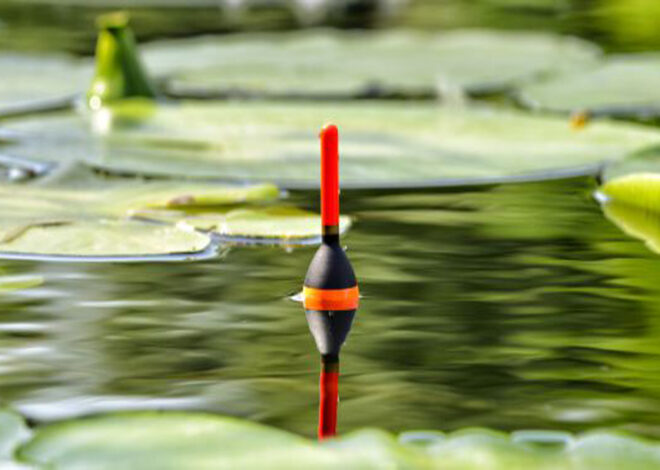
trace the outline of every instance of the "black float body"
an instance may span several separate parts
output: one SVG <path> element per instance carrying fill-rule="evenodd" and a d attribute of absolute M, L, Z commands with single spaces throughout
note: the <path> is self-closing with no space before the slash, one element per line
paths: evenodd
<path fill-rule="evenodd" d="M 305 287 L 327 290 L 336 290 L 352 288 L 357 286 L 355 274 L 348 258 L 340 245 L 338 236 L 325 236 L 323 242 L 317 251 L 308 269 L 304 283 Z M 349 333 L 356 311 L 356 309 L 331 311 L 306 310 L 307 321 L 311 332 L 324 362 L 334 362 L 338 361 L 339 352 Z"/>

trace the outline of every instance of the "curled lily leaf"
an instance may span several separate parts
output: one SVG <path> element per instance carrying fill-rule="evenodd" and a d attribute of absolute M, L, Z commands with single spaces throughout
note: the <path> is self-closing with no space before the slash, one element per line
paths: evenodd
<path fill-rule="evenodd" d="M 128 17 L 122 13 L 115 13 L 99 17 L 99 34 L 96 52 L 96 69 L 94 78 L 87 94 L 88 103 L 91 109 L 98 110 L 103 104 L 124 98 L 135 97 L 155 98 L 156 93 L 140 61 L 133 34 L 128 25 Z"/>

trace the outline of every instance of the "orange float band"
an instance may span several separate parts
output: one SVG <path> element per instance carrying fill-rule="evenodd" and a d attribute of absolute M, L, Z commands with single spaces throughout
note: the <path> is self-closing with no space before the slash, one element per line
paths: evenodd
<path fill-rule="evenodd" d="M 359 302 L 359 290 L 357 285 L 353 287 L 342 289 L 320 289 L 303 286 L 303 302 L 306 310 L 323 311 L 340 311 L 353 310 L 357 309 Z"/>

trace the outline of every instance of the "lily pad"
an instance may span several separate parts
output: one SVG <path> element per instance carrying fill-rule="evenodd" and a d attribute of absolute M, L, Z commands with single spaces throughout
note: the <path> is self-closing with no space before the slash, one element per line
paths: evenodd
<path fill-rule="evenodd" d="M 279 190 L 271 185 L 249 186 L 241 187 L 222 185 L 122 179 L 106 181 L 73 171 L 73 175 L 52 178 L 41 185 L 0 185 L 0 257 L 19 257 L 42 255 L 53 257 L 108 258 L 138 258 L 178 254 L 202 254 L 210 245 L 210 237 L 192 229 L 128 218 L 134 211 L 149 208 L 188 208 L 232 205 L 258 200 L 278 198 Z"/>
<path fill-rule="evenodd" d="M 83 257 L 145 257 L 151 255 L 160 255 L 202 252 L 210 243 L 208 236 L 192 231 L 182 230 L 176 227 L 160 226 L 141 222 L 106 220 L 80 221 L 46 224 L 38 223 L 14 227 L 8 232 L 0 233 L 4 237 L 0 241 L 0 257 L 4 254 L 23 254 Z"/>
<path fill-rule="evenodd" d="M 224 96 L 238 92 L 274 96 L 341 96 L 436 95 L 445 88 L 459 88 L 470 93 L 490 93 L 506 90 L 523 81 L 538 75 L 583 68 L 596 61 L 600 53 L 597 47 L 582 40 L 540 33 L 479 30 L 460 30 L 439 34 L 405 31 L 366 33 L 312 32 L 225 37 L 214 37 L 164 41 L 145 46 L 144 55 L 148 70 L 156 74 L 170 76 L 168 91 L 178 96 Z"/>
<path fill-rule="evenodd" d="M 56 162 L 79 160 L 98 168 L 114 170 L 125 173 L 276 182 L 285 187 L 317 187 L 319 178 L 318 129 L 330 119 L 340 125 L 342 161 L 340 167 L 343 187 L 405 187 L 486 183 L 596 173 L 602 162 L 617 160 L 632 152 L 660 142 L 660 131 L 634 124 L 598 122 L 576 132 L 565 119 L 487 108 L 442 107 L 431 103 L 412 105 L 406 103 L 384 102 L 331 104 L 309 103 L 184 103 L 151 107 L 149 112 L 135 119 L 105 108 L 91 118 L 87 114 L 65 113 L 13 120 L 7 128 L 20 136 L 0 148 L 18 158 Z"/>
<path fill-rule="evenodd" d="M 210 239 L 206 231 L 227 239 L 263 243 L 305 243 L 319 241 L 321 225 L 319 215 L 288 206 L 256 204 L 276 201 L 280 195 L 279 189 L 272 184 L 241 185 L 163 180 L 143 180 L 135 178 L 101 178 L 84 167 L 73 165 L 51 175 L 38 183 L 27 185 L 0 185 L 0 257 L 18 257 L 46 255 L 51 258 L 77 257 L 88 260 L 92 257 L 99 260 L 136 257 L 161 257 L 179 253 L 178 259 L 185 259 L 192 254 L 207 256 Z M 350 219 L 344 216 L 341 221 L 343 231 L 350 225 Z"/>
<path fill-rule="evenodd" d="M 615 178 L 602 185 L 599 192 L 606 196 L 609 200 L 615 201 L 620 204 L 625 204 L 660 215 L 660 173 L 637 173 Z"/>
<path fill-rule="evenodd" d="M 71 107 L 76 96 L 85 89 L 91 78 L 91 68 L 85 62 L 73 59 L 66 56 L 48 55 L 36 55 L 12 53 L 1 53 L 0 58 L 0 117 L 19 114 Z"/>
<path fill-rule="evenodd" d="M 614 201 L 603 203 L 603 211 L 607 218 L 617 226 L 624 232 L 634 238 L 644 241 L 647 247 L 652 251 L 660 254 L 660 214 L 646 210 L 627 204 Z"/>
<path fill-rule="evenodd" d="M 619 161 L 611 163 L 604 168 L 601 178 L 606 181 L 632 174 L 652 173 L 656 173 L 660 174 L 660 146 L 652 146 L 634 153 Z"/>
<path fill-rule="evenodd" d="M 30 433 L 22 417 L 11 411 L 4 409 L 0 409 L 0 468 L 3 464 L 3 459 L 11 458 L 16 447 L 28 438 Z"/>
<path fill-rule="evenodd" d="M 179 226 L 217 234 L 227 240 L 250 241 L 257 239 L 270 243 L 315 242 L 320 240 L 321 219 L 319 215 L 290 206 L 283 206 L 241 208 L 222 211 L 188 213 L 181 211 L 139 211 L 134 214 L 146 219 L 172 222 Z M 343 234 L 351 225 L 351 219 L 343 215 L 340 219 L 340 229 Z"/>
<path fill-rule="evenodd" d="M 169 469 L 192 468 L 198 469 L 261 468 L 267 469 L 318 468 L 334 468 L 361 469 L 382 468 L 479 470 L 486 468 L 494 470 L 527 469 L 578 470 L 603 470 L 624 468 L 631 470 L 657 468 L 660 464 L 660 445 L 656 442 L 610 432 L 591 433 L 571 439 L 569 445 L 563 445 L 554 439 L 549 447 L 540 433 L 521 441 L 503 433 L 482 429 L 468 429 L 455 432 L 440 440 L 429 440 L 426 445 L 403 444 L 390 434 L 377 430 L 363 430 L 320 444 L 289 433 L 238 419 L 193 413 L 169 412 L 165 413 L 139 412 L 109 415 L 59 423 L 38 429 L 34 438 L 19 449 L 19 458 L 27 463 L 57 468 L 94 470 L 122 468 L 127 470 L 149 468 Z"/>
<path fill-rule="evenodd" d="M 173 469 L 189 468 L 202 469 L 261 468 L 333 468 L 340 463 L 331 453 L 298 436 L 236 419 L 193 414 L 171 413 L 149 413 L 145 412 L 89 419 L 50 426 L 38 432 L 35 439 L 21 449 L 20 458 L 33 463 L 71 469 L 142 469 L 146 468 Z"/>
<path fill-rule="evenodd" d="M 650 250 L 660 254 L 660 173 L 635 173 L 612 179 L 600 187 L 599 194 L 605 215 L 623 231 L 632 237 L 643 240 Z"/>
<path fill-rule="evenodd" d="M 660 116 L 660 90 L 657 85 L 660 78 L 660 54 L 645 53 L 614 56 L 610 57 L 601 65 L 590 70 L 582 70 L 558 76 L 548 80 L 529 84 L 523 87 L 520 92 L 521 101 L 531 107 L 562 112 L 587 111 L 597 115 L 644 118 Z"/>

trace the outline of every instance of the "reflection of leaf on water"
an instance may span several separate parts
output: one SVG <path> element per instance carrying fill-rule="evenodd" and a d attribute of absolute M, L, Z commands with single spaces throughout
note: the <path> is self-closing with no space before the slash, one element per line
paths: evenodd
<path fill-rule="evenodd" d="M 5 292 L 26 289 L 39 286 L 44 283 L 44 277 L 37 275 L 0 275 L 0 292 Z"/>

